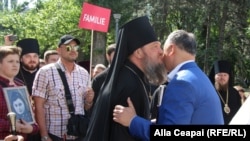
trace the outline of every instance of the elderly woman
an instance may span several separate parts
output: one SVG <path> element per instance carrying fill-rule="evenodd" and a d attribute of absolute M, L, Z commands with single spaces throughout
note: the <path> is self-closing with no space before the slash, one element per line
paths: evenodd
<path fill-rule="evenodd" d="M 3 88 L 6 87 L 13 87 L 22 86 L 24 85 L 22 81 L 14 77 L 18 74 L 20 66 L 20 60 L 21 48 L 13 46 L 1 46 L 0 49 L 0 102 L 0 126 L 1 124 L 0 133 L 0 140 L 5 138 L 5 137 L 9 135 L 10 131 L 10 124 L 8 119 L 7 118 L 8 110 L 6 102 L 4 97 Z M 38 128 L 37 124 L 30 124 L 28 123 L 24 120 L 17 120 L 16 123 L 16 130 L 18 134 L 21 134 L 26 140 L 27 134 L 38 133 Z"/>

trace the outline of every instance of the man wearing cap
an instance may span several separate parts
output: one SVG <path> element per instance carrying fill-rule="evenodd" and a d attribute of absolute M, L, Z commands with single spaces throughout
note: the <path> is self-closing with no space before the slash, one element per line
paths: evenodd
<path fill-rule="evenodd" d="M 37 39 L 30 38 L 26 38 L 26 39 L 19 40 L 16 45 L 22 48 L 21 59 L 20 58 L 21 66 L 21 67 L 19 72 L 17 76 L 17 78 L 21 79 L 24 82 L 28 89 L 29 94 L 31 95 L 33 82 L 36 74 L 39 68 L 39 44 Z"/>
<path fill-rule="evenodd" d="M 118 42 L 117 43 L 115 55 L 109 69 L 108 74 L 98 95 L 99 95 L 95 104 L 87 134 L 84 140 L 89 141 L 133 141 L 138 140 L 129 134 L 128 128 L 120 125 L 112 120 L 113 107 L 118 104 L 127 105 L 127 98 L 130 97 L 135 104 L 135 108 L 139 115 L 148 119 L 150 118 L 150 112 L 149 108 L 150 102 L 150 83 L 159 84 L 163 83 L 165 80 L 165 69 L 161 59 L 163 54 L 160 44 L 150 23 L 148 17 L 144 16 L 135 19 L 122 26 L 119 30 Z"/>
<path fill-rule="evenodd" d="M 205 73 L 201 70 L 195 62 L 196 50 L 196 43 L 194 34 L 188 32 L 184 30 L 174 30 L 168 37 L 165 42 L 164 47 L 164 52 L 163 61 L 165 64 L 166 68 L 169 73 L 167 74 L 168 80 L 168 84 L 166 88 L 162 97 L 162 100 L 159 105 L 158 116 L 157 114 L 156 124 L 161 125 L 206 125 L 211 124 L 213 125 L 218 124 L 222 125 L 223 123 L 222 111 L 221 111 L 219 98 L 212 84 Z M 151 121 L 141 117 L 134 108 L 135 102 L 128 99 L 128 106 L 120 105 L 115 106 L 113 116 L 115 121 L 129 128 L 131 135 L 136 137 L 144 141 L 150 141 L 150 129 Z"/>
<path fill-rule="evenodd" d="M 221 105 L 223 113 L 224 121 L 226 125 L 231 121 L 233 117 L 239 109 L 241 106 L 241 98 L 239 93 L 233 86 L 233 74 L 232 70 L 233 70 L 231 63 L 226 60 L 217 60 L 219 61 L 215 61 L 212 67 L 210 72 L 209 77 L 211 81 L 214 85 L 217 91 L 218 96 L 220 97 Z"/>
<path fill-rule="evenodd" d="M 76 64 L 75 62 L 78 56 L 78 50 L 80 43 L 78 39 L 70 35 L 65 35 L 60 38 L 58 45 L 57 51 L 59 56 L 59 60 L 55 63 L 48 64 L 45 66 L 39 69 L 35 78 L 32 91 L 32 95 L 34 98 L 36 119 L 40 129 L 41 141 L 78 141 L 82 140 L 82 137 L 68 135 L 66 126 L 70 117 L 65 95 L 65 86 L 58 72 L 57 67 L 65 74 L 72 100 L 74 107 L 74 113 L 77 114 L 84 115 L 86 110 L 91 108 L 94 95 L 93 90 L 88 87 L 90 76 L 86 69 Z"/>

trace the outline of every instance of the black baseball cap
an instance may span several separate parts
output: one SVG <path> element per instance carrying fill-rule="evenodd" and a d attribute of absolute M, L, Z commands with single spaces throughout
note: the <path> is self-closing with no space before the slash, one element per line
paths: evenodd
<path fill-rule="evenodd" d="M 71 35 L 63 35 L 60 39 L 58 43 L 58 47 L 59 47 L 64 44 L 67 44 L 73 40 L 76 41 L 76 42 L 79 46 L 80 42 L 78 39 Z"/>

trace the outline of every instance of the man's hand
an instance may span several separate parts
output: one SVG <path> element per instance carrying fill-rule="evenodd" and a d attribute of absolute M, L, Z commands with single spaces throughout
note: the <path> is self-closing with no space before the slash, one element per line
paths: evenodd
<path fill-rule="evenodd" d="M 122 124 L 123 126 L 127 127 L 131 124 L 130 123 L 132 120 L 136 115 L 135 109 L 131 100 L 130 99 L 130 98 L 127 99 L 128 107 L 125 107 L 121 105 L 116 105 L 113 111 L 113 120 L 118 123 Z"/>
<path fill-rule="evenodd" d="M 84 96 L 85 102 L 89 103 L 93 103 L 93 101 L 95 94 L 92 88 L 88 87 L 86 92 Z"/>
<path fill-rule="evenodd" d="M 14 41 L 10 41 L 9 38 L 11 35 L 8 35 L 4 37 L 4 45 L 9 46 L 13 45 Z"/>
<path fill-rule="evenodd" d="M 94 94 L 95 96 L 93 89 L 89 87 L 88 86 L 87 91 L 84 96 L 84 106 L 85 110 L 89 110 L 92 106 L 93 104 Z"/>

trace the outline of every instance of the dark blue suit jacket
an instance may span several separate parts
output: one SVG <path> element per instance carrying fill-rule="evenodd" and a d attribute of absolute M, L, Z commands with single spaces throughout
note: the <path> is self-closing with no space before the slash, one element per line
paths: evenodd
<path fill-rule="evenodd" d="M 164 125 L 205 125 L 224 124 L 221 106 L 220 100 L 216 91 L 214 87 L 209 79 L 205 73 L 199 68 L 195 62 L 189 62 L 182 66 L 174 77 L 169 83 L 164 93 L 161 106 L 159 107 L 159 111 L 157 119 L 157 124 Z M 136 116 L 131 122 L 129 129 L 132 135 L 146 141 L 149 140 L 149 131 L 151 122 L 138 116 Z"/>

